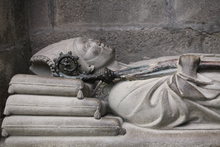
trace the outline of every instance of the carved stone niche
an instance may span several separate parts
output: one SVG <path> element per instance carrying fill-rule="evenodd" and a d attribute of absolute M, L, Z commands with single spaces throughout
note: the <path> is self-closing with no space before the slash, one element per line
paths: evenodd
<path fill-rule="evenodd" d="M 6 115 L 2 125 L 2 135 L 6 137 L 5 146 L 20 146 L 24 147 L 35 146 L 110 146 L 212 146 L 220 146 L 220 55 L 216 54 L 187 54 L 179 56 L 173 56 L 141 61 L 129 64 L 124 64 L 114 60 L 114 50 L 97 41 L 91 39 L 81 38 L 72 38 L 48 46 L 37 53 L 31 59 L 31 71 L 38 75 L 15 75 L 10 82 L 9 91 L 10 95 L 7 101 L 4 114 Z"/>

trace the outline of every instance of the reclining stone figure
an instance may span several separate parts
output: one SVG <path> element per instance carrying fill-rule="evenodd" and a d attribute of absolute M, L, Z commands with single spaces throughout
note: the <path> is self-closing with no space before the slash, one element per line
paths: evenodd
<path fill-rule="evenodd" d="M 34 55 L 31 59 L 32 64 L 30 68 L 33 73 L 40 75 L 55 76 L 59 76 L 67 78 L 75 78 L 84 79 L 88 84 L 96 97 L 104 99 L 110 108 L 110 112 L 121 117 L 128 122 L 144 128 L 162 128 L 167 129 L 178 127 L 191 127 L 198 128 L 197 124 L 202 124 L 204 129 L 204 124 L 209 130 L 214 125 L 220 126 L 220 73 L 220 55 L 208 54 L 188 54 L 180 56 L 174 56 L 142 61 L 130 64 L 124 64 L 114 60 L 114 50 L 97 41 L 91 39 L 81 38 L 73 38 L 50 45 Z M 100 80 L 105 81 L 107 82 L 100 82 Z"/>
<path fill-rule="evenodd" d="M 171 75 L 157 78 L 147 79 L 148 80 L 129 81 L 121 82 L 114 86 L 109 95 L 109 102 L 110 106 L 114 112 L 129 122 L 142 127 L 163 128 L 172 128 L 182 126 L 190 126 L 190 124 L 204 124 L 202 129 L 206 129 L 204 125 L 217 124 L 219 125 L 220 121 L 220 111 L 219 107 L 220 97 L 220 76 L 219 71 L 204 70 L 198 71 L 200 60 L 200 56 L 190 55 L 181 55 L 178 62 L 177 72 Z M 209 130 L 212 126 L 208 126 Z"/>

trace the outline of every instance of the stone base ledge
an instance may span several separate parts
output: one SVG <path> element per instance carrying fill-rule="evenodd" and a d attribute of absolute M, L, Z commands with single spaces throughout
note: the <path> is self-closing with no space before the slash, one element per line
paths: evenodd
<path fill-rule="evenodd" d="M 64 137 L 60 136 L 56 137 L 48 137 L 20 136 L 12 136 L 7 138 L 4 143 L 4 146 L 9 147 L 16 147 L 20 146 L 25 147 L 92 147 L 90 146 L 99 147 L 118 147 L 116 146 L 125 147 L 131 147 L 136 146 L 140 147 L 151 146 L 155 147 L 160 146 L 170 147 L 175 146 L 187 146 L 185 147 L 192 146 L 220 146 L 220 129 L 216 130 L 176 130 L 157 130 L 145 129 L 139 128 L 130 124 L 124 123 L 123 127 L 126 128 L 127 132 L 125 136 L 107 137 Z"/>

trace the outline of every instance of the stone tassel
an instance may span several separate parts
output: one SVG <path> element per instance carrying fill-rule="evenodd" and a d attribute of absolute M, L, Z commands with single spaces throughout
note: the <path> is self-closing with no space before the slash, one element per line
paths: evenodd
<path fill-rule="evenodd" d="M 101 112 L 100 114 L 101 107 L 99 106 L 97 106 L 97 108 L 94 114 L 94 118 L 97 119 L 101 119 Z"/>
<path fill-rule="evenodd" d="M 82 90 L 79 90 L 77 94 L 77 98 L 80 99 L 84 99 L 84 96 Z"/>

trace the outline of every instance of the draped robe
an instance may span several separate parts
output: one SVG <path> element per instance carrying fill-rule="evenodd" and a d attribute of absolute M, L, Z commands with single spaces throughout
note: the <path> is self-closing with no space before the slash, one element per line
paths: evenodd
<path fill-rule="evenodd" d="M 113 87 L 109 96 L 109 105 L 113 112 L 120 116 L 126 121 L 141 127 L 154 128 L 165 128 L 163 129 L 185 126 L 191 126 L 188 124 L 194 124 L 195 127 L 198 124 L 205 124 L 209 129 L 218 124 L 220 129 L 220 71 L 212 70 L 198 71 L 198 68 L 200 60 L 198 56 L 184 55 L 186 56 L 181 56 L 178 62 L 178 67 L 177 72 L 172 75 L 144 80 L 128 81 L 120 82 Z"/>

